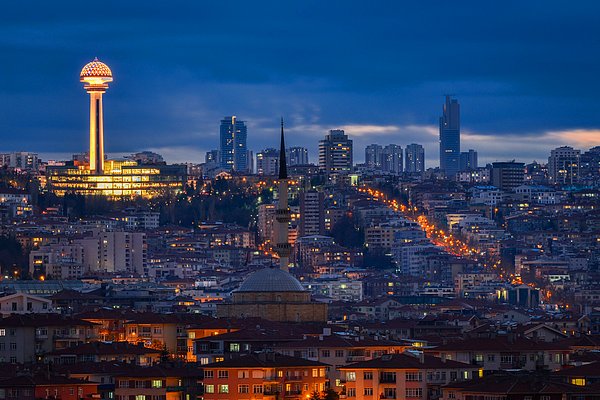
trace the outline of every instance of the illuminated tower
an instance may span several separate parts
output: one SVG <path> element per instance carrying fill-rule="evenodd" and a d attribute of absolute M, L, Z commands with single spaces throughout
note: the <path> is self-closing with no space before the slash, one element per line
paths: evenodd
<path fill-rule="evenodd" d="M 275 246 L 275 251 L 280 258 L 280 270 L 288 271 L 289 258 L 291 251 L 291 246 L 288 240 L 288 226 L 291 219 L 290 211 L 288 207 L 288 182 L 285 145 L 284 138 L 283 118 L 281 121 L 281 134 L 280 145 L 279 164 L 278 187 L 278 193 L 279 199 L 275 215 L 276 217 L 276 235 L 277 240 Z"/>
<path fill-rule="evenodd" d="M 104 154 L 103 131 L 103 115 L 102 96 L 108 87 L 108 82 L 113 82 L 112 73 L 109 67 L 95 58 L 93 61 L 85 65 L 80 74 L 80 81 L 84 83 L 84 88 L 90 95 L 90 137 L 89 166 L 90 170 L 97 174 L 102 174 L 104 170 Z"/>

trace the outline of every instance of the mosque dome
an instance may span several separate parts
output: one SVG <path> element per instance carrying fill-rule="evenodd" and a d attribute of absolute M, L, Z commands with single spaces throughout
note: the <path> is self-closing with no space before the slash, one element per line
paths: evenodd
<path fill-rule="evenodd" d="M 306 290 L 297 279 L 287 272 L 280 269 L 272 268 L 264 268 L 266 269 L 259 270 L 249 275 L 236 292 L 303 292 Z"/>
<path fill-rule="evenodd" d="M 110 69 L 107 65 L 95 58 L 93 61 L 85 65 L 81 71 L 80 76 L 81 78 L 85 78 L 89 77 L 94 78 L 112 78 L 112 73 Z"/>

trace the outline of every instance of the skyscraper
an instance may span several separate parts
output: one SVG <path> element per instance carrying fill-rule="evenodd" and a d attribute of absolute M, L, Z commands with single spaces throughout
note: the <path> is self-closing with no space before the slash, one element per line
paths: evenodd
<path fill-rule="evenodd" d="M 289 167 L 290 166 L 302 165 L 306 165 L 309 163 L 308 152 L 308 148 L 302 147 L 297 146 L 295 147 L 290 147 L 286 149 L 286 155 Z"/>
<path fill-rule="evenodd" d="M 377 144 L 370 144 L 365 149 L 365 163 L 367 167 L 377 170 L 381 169 L 382 153 L 383 149 L 381 145 Z"/>
<path fill-rule="evenodd" d="M 554 184 L 572 184 L 578 182 L 579 178 L 580 160 L 580 150 L 576 150 L 569 146 L 563 146 L 552 150 L 548 162 L 548 171 L 550 182 Z"/>
<path fill-rule="evenodd" d="M 409 173 L 419 173 L 425 171 L 424 164 L 424 149 L 422 145 L 413 143 L 406 146 L 405 151 L 405 159 L 406 167 L 405 171 Z"/>
<path fill-rule="evenodd" d="M 471 149 L 466 152 L 460 152 L 460 161 L 459 163 L 460 171 L 467 171 L 474 170 L 478 168 L 478 155 L 476 151 Z"/>
<path fill-rule="evenodd" d="M 440 118 L 439 124 L 440 136 L 440 167 L 445 173 L 446 177 L 453 178 L 459 170 L 460 138 L 460 107 L 457 99 L 451 99 L 451 96 L 447 95 L 443 109 L 443 114 Z"/>
<path fill-rule="evenodd" d="M 401 146 L 397 145 L 391 144 L 384 147 L 382 151 L 381 163 L 382 171 L 397 175 L 403 173 L 403 155 Z"/>
<path fill-rule="evenodd" d="M 353 141 L 345 134 L 344 130 L 330 130 L 328 135 L 326 135 L 325 139 L 319 141 L 319 168 L 327 174 L 347 174 L 351 172 L 353 167 Z"/>
<path fill-rule="evenodd" d="M 237 116 L 227 116 L 221 120 L 220 129 L 220 163 L 221 167 L 227 170 L 245 173 L 248 172 L 247 132 L 247 127 L 243 121 L 237 120 Z"/>

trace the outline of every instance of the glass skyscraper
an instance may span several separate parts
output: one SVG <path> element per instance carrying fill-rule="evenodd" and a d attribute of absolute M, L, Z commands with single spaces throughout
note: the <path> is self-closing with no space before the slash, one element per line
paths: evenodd
<path fill-rule="evenodd" d="M 440 118 L 440 167 L 448 178 L 454 178 L 460 167 L 460 107 L 458 101 L 447 94 L 443 110 L 443 114 Z"/>
<path fill-rule="evenodd" d="M 237 116 L 227 116 L 221 120 L 220 127 L 220 166 L 225 169 L 231 171 L 244 172 L 248 171 L 247 128 L 244 121 L 237 120 Z"/>

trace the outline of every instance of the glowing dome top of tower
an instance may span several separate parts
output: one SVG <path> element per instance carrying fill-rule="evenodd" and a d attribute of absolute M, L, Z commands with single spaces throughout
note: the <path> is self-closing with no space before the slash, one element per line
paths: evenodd
<path fill-rule="evenodd" d="M 108 82 L 112 81 L 112 73 L 110 69 L 107 65 L 95 58 L 93 61 L 85 65 L 81 71 L 80 76 L 82 82 L 87 81 L 98 78 L 104 82 Z"/>

